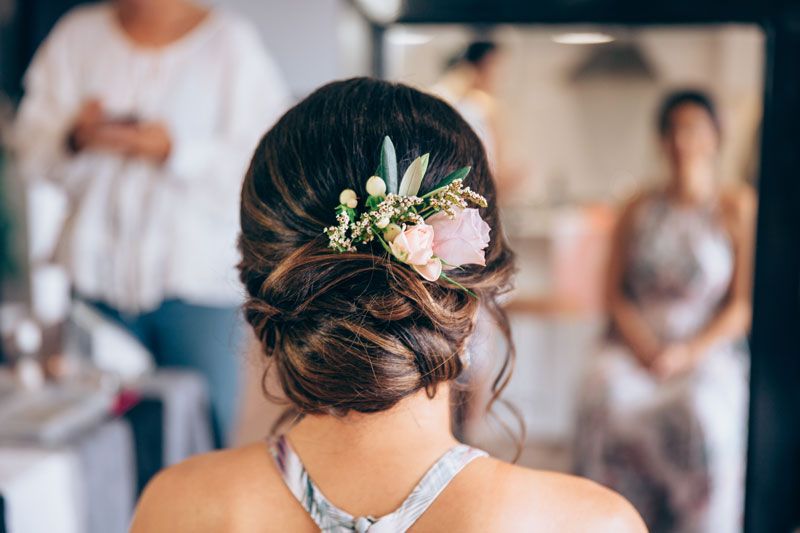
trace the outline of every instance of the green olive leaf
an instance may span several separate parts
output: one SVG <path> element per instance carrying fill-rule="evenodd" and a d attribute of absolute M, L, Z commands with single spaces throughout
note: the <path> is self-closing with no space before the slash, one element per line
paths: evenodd
<path fill-rule="evenodd" d="M 395 148 L 389 136 L 385 136 L 382 145 L 379 165 L 375 174 L 382 178 L 386 184 L 388 192 L 397 194 L 398 190 L 398 168 Z"/>
<path fill-rule="evenodd" d="M 432 190 L 424 195 L 423 198 L 425 198 L 437 192 L 446 187 L 454 181 L 459 179 L 463 180 L 467 177 L 471 170 L 471 166 L 467 166 L 459 169 L 449 174 L 444 178 L 440 181 L 437 184 Z"/>
<path fill-rule="evenodd" d="M 427 153 L 415 159 L 411 164 L 406 171 L 400 184 L 398 194 L 402 196 L 414 196 L 418 193 L 428 165 L 430 154 Z"/>

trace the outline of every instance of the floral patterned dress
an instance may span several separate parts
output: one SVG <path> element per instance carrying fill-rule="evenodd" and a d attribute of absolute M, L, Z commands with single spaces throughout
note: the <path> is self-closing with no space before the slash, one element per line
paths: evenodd
<path fill-rule="evenodd" d="M 582 389 L 575 443 L 576 472 L 617 490 L 635 505 L 653 532 L 733 532 L 742 530 L 743 487 L 748 393 L 748 359 L 745 341 L 721 342 L 709 350 L 691 373 L 665 381 L 657 380 L 637 363 L 633 354 L 613 336 L 592 363 Z M 714 206 L 676 206 L 662 194 L 655 194 L 640 205 L 633 219 L 633 230 L 623 278 L 623 291 L 635 302 L 648 325 L 664 343 L 686 340 L 698 333 L 716 314 L 728 292 L 734 271 L 734 248 Z"/>

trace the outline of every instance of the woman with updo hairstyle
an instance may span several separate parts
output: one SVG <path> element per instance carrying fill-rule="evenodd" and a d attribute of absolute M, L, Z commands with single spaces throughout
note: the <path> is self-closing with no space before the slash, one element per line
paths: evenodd
<path fill-rule="evenodd" d="M 641 521 L 624 499 L 590 482 L 563 475 L 538 472 L 504 463 L 455 440 L 450 427 L 450 389 L 467 364 L 465 351 L 481 305 L 501 324 L 504 319 L 496 297 L 509 288 L 514 256 L 506 243 L 496 207 L 494 185 L 480 140 L 457 112 L 441 100 L 401 84 L 358 78 L 325 85 L 287 112 L 260 142 L 242 188 L 240 274 L 248 295 L 244 311 L 280 384 L 291 414 L 280 431 L 264 442 L 193 458 L 158 475 L 144 492 L 131 529 L 135 532 L 272 531 L 390 532 L 413 531 L 644 531 Z M 336 204 L 356 205 L 357 199 L 342 193 L 351 189 L 361 201 L 368 195 L 364 183 L 381 163 L 381 146 L 387 136 L 393 141 L 400 170 L 431 153 L 419 191 L 430 191 L 440 177 L 468 164 L 472 169 L 464 184 L 487 200 L 479 215 L 491 230 L 484 263 L 449 270 L 440 278 L 392 258 L 377 239 L 339 253 L 324 230 L 337 224 Z"/>
<path fill-rule="evenodd" d="M 613 241 L 608 272 L 607 303 L 611 321 L 610 335 L 591 366 L 584 385 L 576 438 L 576 472 L 618 491 L 631 500 L 652 532 L 699 532 L 732 533 L 742 531 L 745 452 L 748 399 L 748 351 L 746 341 L 751 312 L 751 284 L 756 198 L 748 185 L 726 186 L 720 183 L 717 169 L 722 130 L 712 99 L 705 93 L 691 90 L 676 92 L 664 100 L 656 125 L 669 166 L 669 178 L 665 185 L 638 194 L 623 207 Z"/>

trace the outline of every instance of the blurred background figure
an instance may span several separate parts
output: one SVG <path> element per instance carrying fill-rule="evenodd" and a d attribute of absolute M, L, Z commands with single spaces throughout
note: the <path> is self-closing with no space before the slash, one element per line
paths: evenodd
<path fill-rule="evenodd" d="M 742 518 L 748 379 L 746 336 L 749 327 L 755 200 L 751 187 L 724 188 L 719 183 L 717 169 L 721 130 L 712 100 L 700 91 L 675 92 L 664 101 L 657 125 L 671 173 L 667 186 L 640 193 L 624 207 L 613 236 L 607 290 L 611 332 L 607 346 L 590 362 L 577 424 L 575 459 L 577 471 L 625 494 L 641 512 L 654 532 L 712 531 L 732 532 L 741 530 Z"/>
<path fill-rule="evenodd" d="M 448 60 L 445 70 L 441 78 L 432 88 L 432 92 L 447 101 L 459 112 L 478 134 L 483 143 L 490 161 L 495 165 L 498 137 L 496 120 L 497 106 L 495 99 L 495 94 L 501 73 L 502 51 L 494 41 L 473 41 L 461 51 Z"/>
<path fill-rule="evenodd" d="M 275 121 L 288 102 L 288 92 L 253 25 L 224 9 L 203 7 L 187 0 L 118 0 L 76 8 L 61 19 L 36 54 L 25 78 L 25 96 L 20 105 L 15 134 L 20 173 L 29 181 L 47 180 L 61 186 L 68 199 L 68 213 L 52 258 L 66 264 L 75 295 L 129 329 L 153 354 L 158 365 L 199 369 L 209 383 L 217 443 L 223 442 L 232 424 L 236 402 L 240 326 L 237 308 L 241 292 L 235 279 L 238 198 L 242 176 L 258 137 Z"/>
<path fill-rule="evenodd" d="M 471 42 L 459 52 L 447 60 L 444 72 L 431 88 L 431 92 L 451 104 L 475 130 L 483 144 L 501 190 L 501 199 L 505 202 L 524 178 L 521 169 L 511 164 L 506 150 L 504 110 L 502 99 L 498 99 L 497 95 L 503 83 L 507 81 L 505 52 L 502 47 L 492 40 L 477 40 Z"/>

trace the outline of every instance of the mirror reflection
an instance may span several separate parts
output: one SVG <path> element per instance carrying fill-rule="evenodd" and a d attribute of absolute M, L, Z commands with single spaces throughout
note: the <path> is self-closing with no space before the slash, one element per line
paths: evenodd
<path fill-rule="evenodd" d="M 742 515 L 747 414 L 750 302 L 756 198 L 753 187 L 763 82 L 763 35 L 755 28 L 737 26 L 708 28 L 502 27 L 481 34 L 459 26 L 404 26 L 391 29 L 385 39 L 389 77 L 427 88 L 452 103 L 481 136 L 499 182 L 509 236 L 519 257 L 517 287 L 506 303 L 517 348 L 516 368 L 505 396 L 526 423 L 522 463 L 578 473 L 618 490 L 634 503 L 653 531 L 739 531 Z M 467 440 L 512 457 L 516 448 L 501 429 L 515 424 L 512 414 L 495 405 L 501 424 L 485 413 L 495 372 L 496 335 L 488 325 L 474 344 L 470 384 L 482 391 L 469 399 L 462 427 Z"/>

